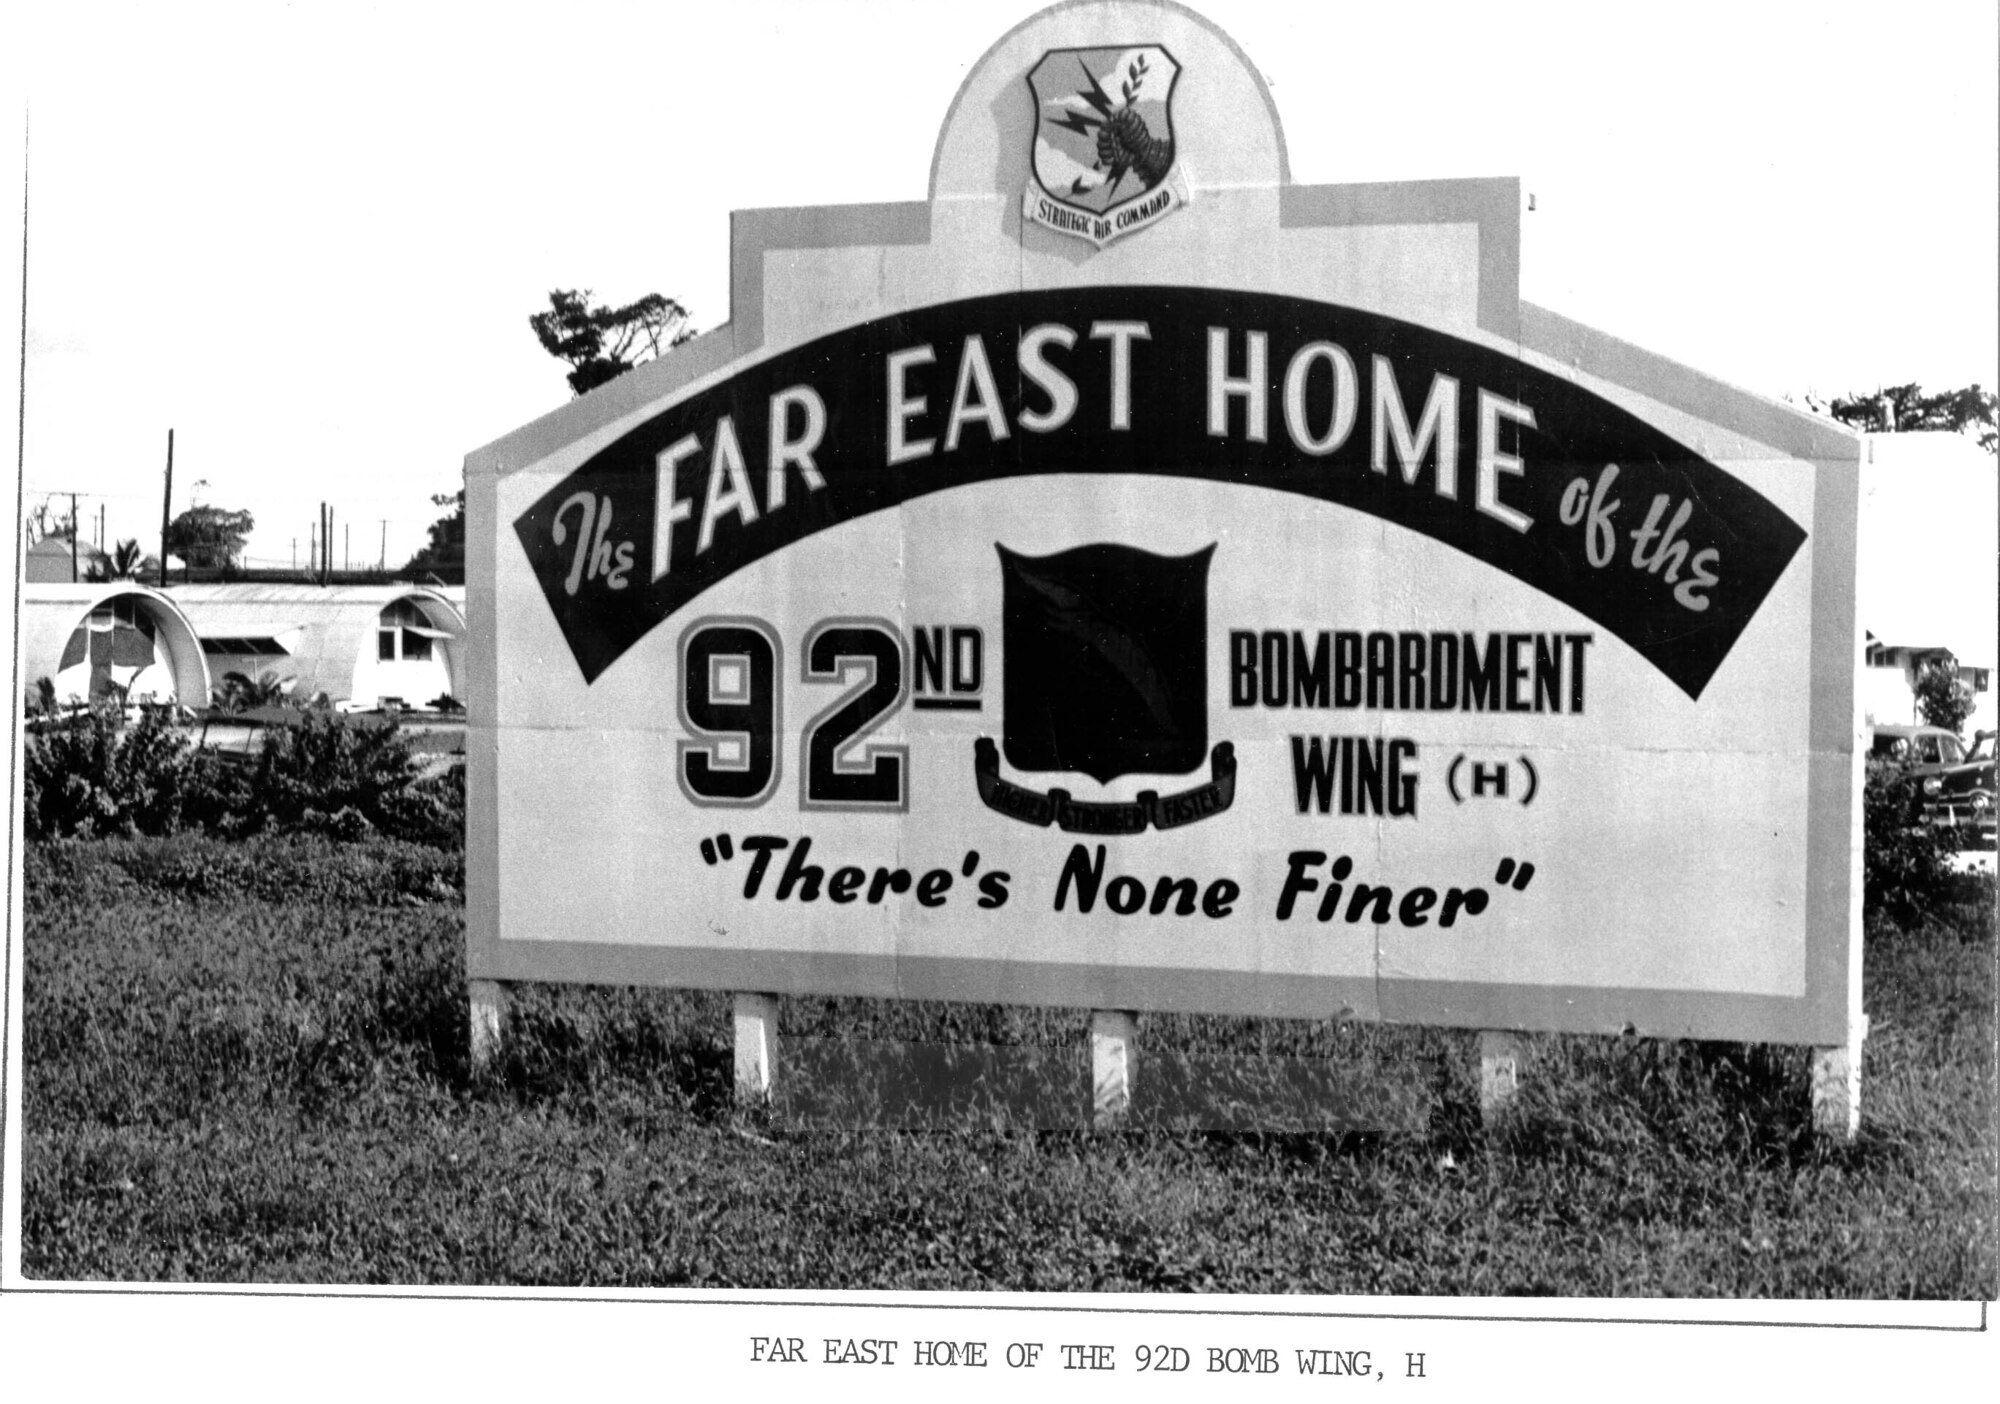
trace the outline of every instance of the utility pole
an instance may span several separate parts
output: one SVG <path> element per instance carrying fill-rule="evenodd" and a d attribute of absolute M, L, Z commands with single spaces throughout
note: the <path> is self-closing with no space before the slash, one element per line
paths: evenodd
<path fill-rule="evenodd" d="M 77 510 L 77 494 L 73 492 L 69 494 L 71 499 L 70 534 L 72 545 L 72 583 L 76 583 L 80 578 L 78 562 L 79 544 L 79 528 Z"/>
<path fill-rule="evenodd" d="M 381 519 L 382 530 L 381 555 L 378 565 L 378 571 L 386 572 L 386 533 L 387 519 Z"/>
<path fill-rule="evenodd" d="M 159 586 L 164 589 L 168 583 L 167 548 L 167 538 L 170 521 L 171 490 L 174 450 L 174 430 L 170 428 L 168 437 L 161 533 L 161 546 L 159 560 Z"/>

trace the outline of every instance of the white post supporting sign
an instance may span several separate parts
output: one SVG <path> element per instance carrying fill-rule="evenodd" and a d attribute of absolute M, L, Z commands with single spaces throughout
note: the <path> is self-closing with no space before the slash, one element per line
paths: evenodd
<path fill-rule="evenodd" d="M 1093 1123 L 1101 1128 L 1111 1128 L 1121 1123 L 1130 1111 L 1137 1068 L 1137 1025 L 1135 1017 L 1126 1011 L 1092 1011 L 1090 1030 L 1092 1061 Z"/>
<path fill-rule="evenodd" d="M 1502 1031 L 1484 1030 L 1479 1035 L 1481 1111 L 1484 1117 L 1491 1120 L 1512 1104 L 1519 1089 L 1524 1048 L 1522 1040 L 1516 1035 Z"/>
<path fill-rule="evenodd" d="M 474 1069 L 488 1068 L 497 1056 L 504 1029 L 509 1000 L 505 986 L 497 981 L 474 978 L 468 981 L 469 1011 L 469 1062 Z"/>
<path fill-rule="evenodd" d="M 1816 1132 L 1837 1139 L 1851 1139 L 1859 1130 L 1861 1099 L 1862 1046 L 1868 1024 L 1864 1015 L 1851 1026 L 1849 1039 L 1844 1045 L 1815 1048 L 1811 1084 L 1812 1119 Z"/>
<path fill-rule="evenodd" d="M 767 994 L 737 993 L 734 998 L 733 1022 L 735 1091 L 738 1102 L 757 1103 L 770 1099 L 778 1061 L 778 1000 Z"/>
<path fill-rule="evenodd" d="M 1519 300 L 1520 188 L 1509 178 L 1327 186 L 1293 182 L 1271 93 L 1226 35 L 1177 5 L 1110 1 L 1057 6 L 1009 32 L 971 70 L 940 131 L 926 198 L 902 204 L 740 211 L 732 221 L 732 320 L 467 458 L 471 666 L 467 961 L 473 981 L 573 981 L 1260 1016 L 1763 1041 L 1848 1051 L 1847 1097 L 1860 1040 L 1857 438 Z M 753 1009 L 751 1082 L 768 1086 L 773 1011 Z"/>

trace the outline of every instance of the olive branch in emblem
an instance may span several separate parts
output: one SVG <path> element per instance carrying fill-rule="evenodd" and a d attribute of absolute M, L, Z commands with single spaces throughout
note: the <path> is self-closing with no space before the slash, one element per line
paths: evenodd
<path fill-rule="evenodd" d="M 1136 172 L 1146 190 L 1153 188 L 1165 177 L 1172 163 L 1172 144 L 1154 136 L 1133 104 L 1149 70 L 1144 53 L 1131 60 L 1121 84 L 1123 102 L 1116 104 L 1079 56 L 1078 62 L 1088 86 L 1076 93 L 1094 112 L 1066 111 L 1054 124 L 1087 136 L 1095 133 L 1096 157 L 1094 169 L 1106 172 L 1106 186 L 1113 192 L 1128 171 Z M 1072 183 L 1070 194 L 1083 194 L 1089 188 L 1081 177 Z"/>

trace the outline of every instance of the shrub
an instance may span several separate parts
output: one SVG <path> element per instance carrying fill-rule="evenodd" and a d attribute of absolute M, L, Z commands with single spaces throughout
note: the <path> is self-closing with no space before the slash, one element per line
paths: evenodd
<path fill-rule="evenodd" d="M 382 797 L 383 830 L 395 836 L 422 843 L 455 844 L 462 842 L 466 819 L 465 775 L 463 767 L 454 765 Z"/>
<path fill-rule="evenodd" d="M 253 679 L 242 672 L 229 672 L 224 676 L 216 703 L 226 712 L 241 712 L 256 707 L 280 705 L 286 701 L 295 682 L 294 678 L 267 669 Z"/>
<path fill-rule="evenodd" d="M 403 737 L 393 725 L 365 728 L 345 724 L 329 710 L 311 709 L 295 724 L 268 730 L 256 772 L 256 791 L 271 821 L 280 827 L 322 830 L 342 810 L 352 810 L 371 827 L 379 826 L 384 796 L 407 788 L 419 778 L 416 764 Z"/>
<path fill-rule="evenodd" d="M 1948 845 L 1938 830 L 1924 820 L 1922 790 L 1917 777 L 1890 762 L 1870 761 L 1864 785 L 1864 911 L 1888 916 L 1903 925 L 1919 921 L 1956 895 L 1956 884 L 1948 863 Z"/>
<path fill-rule="evenodd" d="M 64 719 L 29 737 L 23 764 L 25 834 L 30 840 L 173 834 L 185 826 L 227 837 L 244 837 L 265 831 L 313 833 L 350 842 L 376 834 L 451 847 L 462 841 L 466 805 L 462 771 L 428 775 L 403 733 L 393 725 L 365 728 L 346 724 L 327 709 L 310 710 L 297 724 L 268 730 L 261 753 L 251 765 L 197 746 L 161 712 L 148 711 L 129 726 L 117 706 L 104 704 Z"/>
<path fill-rule="evenodd" d="M 23 754 L 24 830 L 29 839 L 172 833 L 180 828 L 190 788 L 198 785 L 201 766 L 186 735 L 171 725 L 164 711 L 147 708 L 136 722 L 127 726 L 121 706 L 102 701 L 28 737 Z"/>
<path fill-rule="evenodd" d="M 183 820 L 186 827 L 205 830 L 228 837 L 241 837 L 262 830 L 266 816 L 253 782 L 254 772 L 249 765 L 209 749 L 197 748 L 193 757 L 184 799 Z"/>

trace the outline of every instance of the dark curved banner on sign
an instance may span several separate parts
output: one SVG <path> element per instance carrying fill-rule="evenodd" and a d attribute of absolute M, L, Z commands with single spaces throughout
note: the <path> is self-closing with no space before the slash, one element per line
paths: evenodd
<path fill-rule="evenodd" d="M 588 459 L 515 521 L 515 530 L 586 681 L 593 680 L 650 631 L 717 582 L 810 535 L 930 493 L 1016 476 L 1134 474 L 1200 479 L 1297 495 L 1371 514 L 1458 549 L 1578 610 L 1632 646 L 1691 697 L 1698 698 L 1807 536 L 1800 526 L 1764 496 L 1638 417 L 1569 381 L 1456 337 L 1356 309 L 1268 294 L 1140 285 L 1006 294 L 930 306 L 849 328 L 777 355 L 670 407 Z"/>

